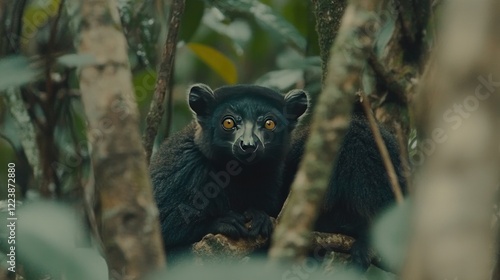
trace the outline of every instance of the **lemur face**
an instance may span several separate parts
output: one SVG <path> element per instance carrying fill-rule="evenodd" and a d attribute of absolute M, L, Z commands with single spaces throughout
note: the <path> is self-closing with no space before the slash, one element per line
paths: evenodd
<path fill-rule="evenodd" d="M 255 163 L 265 158 L 269 158 L 280 156 L 284 140 L 286 140 L 289 133 L 288 128 L 289 123 L 279 110 L 267 104 L 262 100 L 258 100 L 251 98 L 243 98 L 222 104 L 215 111 L 213 116 L 214 138 L 213 136 L 214 144 L 231 152 L 232 156 L 241 162 L 249 164 Z"/>
<path fill-rule="evenodd" d="M 283 156 L 289 141 L 290 134 L 298 119 L 307 109 L 308 103 L 306 93 L 298 90 L 291 92 L 285 96 L 268 88 L 253 86 L 240 86 L 224 87 L 212 92 L 206 85 L 194 85 L 189 92 L 189 104 L 196 116 L 199 126 L 199 141 L 205 141 L 211 143 L 210 152 L 208 157 L 229 158 L 234 158 L 245 164 L 254 164 L 266 160 L 280 160 Z"/>

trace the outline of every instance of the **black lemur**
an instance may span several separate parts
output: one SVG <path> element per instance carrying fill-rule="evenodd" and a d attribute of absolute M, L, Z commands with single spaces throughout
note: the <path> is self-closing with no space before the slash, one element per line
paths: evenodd
<path fill-rule="evenodd" d="M 166 140 L 155 154 L 151 162 L 150 169 L 154 190 L 154 196 L 158 206 L 164 244 L 167 251 L 191 244 L 199 240 L 208 233 L 220 233 L 233 238 L 263 236 L 268 238 L 272 231 L 272 223 L 269 217 L 276 216 L 280 209 L 284 161 L 290 142 L 291 133 L 301 117 L 308 109 L 308 96 L 303 90 L 293 90 L 285 95 L 268 88 L 252 85 L 224 86 L 213 91 L 207 85 L 197 84 L 188 89 L 188 102 L 194 116 L 193 122 L 184 129 Z"/>
<path fill-rule="evenodd" d="M 315 225 L 315 230 L 321 232 L 340 233 L 357 238 L 351 250 L 351 260 L 355 266 L 363 271 L 367 269 L 370 264 L 369 249 L 369 228 L 374 217 L 394 202 L 394 195 L 392 191 L 388 176 L 367 119 L 359 102 L 354 107 L 352 119 L 338 154 L 335 166 L 333 168 L 328 190 L 317 221 Z M 293 180 L 303 153 L 309 129 L 307 126 L 300 126 L 293 132 L 291 148 L 287 156 L 283 185 L 287 194 Z M 406 193 L 406 184 L 401 166 L 399 148 L 395 138 L 385 127 L 379 126 L 382 137 L 388 149 L 393 164 L 394 164 L 403 193 Z"/>

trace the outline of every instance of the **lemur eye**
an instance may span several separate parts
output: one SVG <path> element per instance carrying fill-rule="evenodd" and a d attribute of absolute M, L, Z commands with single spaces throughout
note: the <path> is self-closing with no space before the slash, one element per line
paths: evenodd
<path fill-rule="evenodd" d="M 274 130 L 275 126 L 276 128 L 276 123 L 272 120 L 269 119 L 265 121 L 264 127 L 268 130 Z"/>
<path fill-rule="evenodd" d="M 230 130 L 234 128 L 235 126 L 235 122 L 233 118 L 228 117 L 223 120 L 222 125 L 225 130 Z"/>

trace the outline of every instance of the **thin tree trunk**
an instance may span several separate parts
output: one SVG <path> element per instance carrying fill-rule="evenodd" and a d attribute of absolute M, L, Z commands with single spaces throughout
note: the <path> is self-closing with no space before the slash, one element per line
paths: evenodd
<path fill-rule="evenodd" d="M 372 48 L 375 38 L 376 32 L 361 32 L 365 30 L 375 31 L 378 26 L 372 26 L 372 12 L 378 12 L 384 1 L 358 0 L 352 0 L 346 9 L 338 35 L 331 51 L 331 55 L 327 77 L 324 88 L 314 111 L 310 137 L 306 145 L 306 151 L 295 180 L 291 188 L 291 193 L 285 206 L 280 220 L 273 234 L 270 255 L 273 260 L 301 260 L 305 255 L 309 247 L 311 231 L 318 215 L 318 211 L 327 188 L 333 164 L 350 121 L 352 108 L 357 91 L 361 89 L 361 74 L 366 64 L 368 52 Z"/>
<path fill-rule="evenodd" d="M 77 41 L 78 54 L 92 55 L 95 59 L 95 64 L 82 67 L 79 78 L 85 112 L 89 124 L 88 131 L 88 138 L 92 146 L 92 160 L 99 206 L 97 212 L 105 254 L 111 278 L 119 275 L 124 279 L 144 279 L 147 273 L 164 266 L 165 258 L 159 228 L 158 213 L 152 194 L 152 189 L 138 127 L 138 111 L 134 98 L 131 72 L 128 61 L 126 41 L 121 29 L 116 1 L 98 0 L 89 1 L 82 0 L 75 3 L 72 12 L 81 14 L 72 16 L 81 20 L 77 24 L 80 35 Z"/>
<path fill-rule="evenodd" d="M 162 60 L 157 78 L 155 90 L 150 110 L 146 119 L 147 125 L 143 140 L 146 152 L 146 159 L 149 164 L 154 144 L 160 123 L 165 110 L 164 102 L 166 93 L 168 97 L 167 102 L 168 107 L 166 123 L 167 123 L 166 133 L 167 137 L 169 135 L 172 118 L 172 87 L 175 62 L 175 58 L 177 43 L 177 38 L 181 20 L 185 6 L 185 0 L 174 0 L 170 8 L 170 21 L 167 38 L 164 47 Z"/>
<path fill-rule="evenodd" d="M 322 64 L 322 81 L 325 81 L 327 74 L 327 70 L 330 53 L 333 43 L 338 33 L 343 13 L 347 4 L 347 0 L 311 0 L 314 8 L 314 12 L 316 19 L 316 30 L 318 34 L 320 53 Z"/>

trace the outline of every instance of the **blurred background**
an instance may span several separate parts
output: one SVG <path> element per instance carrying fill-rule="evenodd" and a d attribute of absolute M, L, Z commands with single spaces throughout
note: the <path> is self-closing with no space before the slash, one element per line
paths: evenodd
<path fill-rule="evenodd" d="M 383 257 L 407 279 L 490 279 L 479 277 L 490 273 L 498 255 L 498 138 L 498 85 L 496 77 L 500 70 L 500 37 L 498 33 L 500 5 L 496 0 L 402 0 L 372 1 L 381 7 L 373 8 L 367 0 L 186 0 L 175 48 L 176 54 L 169 98 L 153 149 L 193 119 L 186 102 L 186 89 L 194 83 L 204 83 L 213 88 L 235 84 L 256 84 L 271 87 L 283 92 L 302 87 L 311 94 L 313 108 L 323 86 L 342 82 L 325 79 L 330 50 L 337 51 L 337 60 L 343 63 L 338 70 L 345 79 L 350 70 L 362 81 L 358 89 L 368 97 L 377 120 L 397 136 L 409 164 L 410 200 L 390 210 L 376 223 L 373 236 Z M 92 206 L 86 205 L 84 192 L 94 187 L 89 137 L 100 137 L 99 131 L 89 131 L 79 87 L 79 68 L 93 63 L 93 58 L 76 53 L 81 29 L 77 1 L 61 0 L 0 0 L 0 158 L 0 182 L 8 182 L 8 163 L 15 163 L 17 201 L 38 201 L 45 197 L 50 203 L 26 203 L 20 225 L 19 238 L 25 241 L 19 250 L 38 272 L 27 279 L 43 279 L 47 272 L 65 279 L 128 279 L 123 271 L 112 271 L 117 275 L 106 275 L 106 264 L 98 251 L 99 235 L 97 228 Z M 123 32 L 126 39 L 135 97 L 139 111 L 140 132 L 144 133 L 167 37 L 172 1 L 150 0 L 118 0 L 117 4 Z M 358 16 L 345 21 L 357 28 L 343 29 L 341 44 L 332 46 L 346 7 Z M 395 279 L 396 275 L 378 270 L 369 279 Z M 471 95 L 478 88 L 494 97 L 485 102 L 480 95 Z M 263 265 L 258 265 L 244 275 L 257 278 Z M 0 200 L 7 200 L 8 188 L 0 187 Z M 271 278 L 304 279 L 288 277 L 280 271 Z M 0 214 L 10 207 L 0 201 Z M 371 45 L 363 48 L 362 38 L 370 40 Z M 496 263 L 496 276 L 500 279 L 500 263 Z M 3 241 L 0 248 L 5 254 L 8 248 Z M 6 255 L 0 254 L 0 261 L 5 265 Z M 0 266 L 2 280 L 6 266 Z M 366 14 L 361 7 L 373 10 Z M 351 276 L 343 279 L 361 279 Z"/>
<path fill-rule="evenodd" d="M 306 88 L 314 97 L 321 89 L 321 65 L 314 14 L 310 2 L 301 0 L 237 1 L 214 1 L 188 0 L 179 33 L 174 79 L 172 124 L 168 127 L 163 119 L 156 142 L 161 142 L 167 135 L 184 127 L 192 118 L 186 103 L 186 90 L 192 83 L 205 83 L 213 88 L 238 83 L 258 84 L 273 87 L 283 92 L 295 87 Z M 1 44 L 0 90 L 31 83 L 21 89 L 21 93 L 30 106 L 29 114 L 42 122 L 49 121 L 46 127 L 40 127 L 42 134 L 49 135 L 53 130 L 54 136 L 46 145 L 50 147 L 51 184 L 56 184 L 64 198 L 77 191 L 89 168 L 89 156 L 86 149 L 86 126 L 78 90 L 77 66 L 85 64 L 85 58 L 76 56 L 73 46 L 74 37 L 65 8 L 58 12 L 62 0 L 38 1 L 21 0 L 17 1 L 2 1 L 1 33 L 3 37 Z M 119 5 L 120 15 L 129 48 L 129 58 L 133 75 L 133 82 L 141 120 L 141 132 L 145 127 L 145 120 L 155 87 L 157 69 L 160 61 L 167 31 L 169 10 L 165 2 L 156 0 L 134 1 L 120 0 Z M 4 98 L 0 102 L 0 166 L 5 166 L 10 162 L 16 162 L 20 198 L 31 195 L 38 196 L 39 189 L 35 187 L 28 162 L 21 144 L 22 136 Z M 58 95 L 54 103 L 45 105 L 38 98 L 43 99 L 48 85 L 43 81 L 47 74 L 43 69 L 47 62 L 44 57 L 49 51 L 57 56 L 50 74 L 54 82 L 50 86 Z M 6 169 L 0 169 L 0 180 L 5 181 L 7 177 Z M 0 198 L 6 199 L 6 188 L 0 188 Z M 26 99 L 33 94 L 36 98 Z"/>

